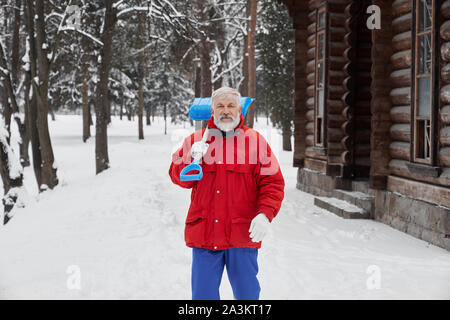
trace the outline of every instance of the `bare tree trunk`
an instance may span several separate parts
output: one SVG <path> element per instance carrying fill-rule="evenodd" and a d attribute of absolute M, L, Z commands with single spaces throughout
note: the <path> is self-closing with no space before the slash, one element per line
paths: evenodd
<path fill-rule="evenodd" d="M 255 50 L 255 46 L 254 41 L 256 33 L 257 4 L 257 0 L 250 0 L 250 13 L 251 17 L 248 34 L 248 58 L 249 84 L 248 93 L 249 97 L 256 98 L 256 71 Z M 256 106 L 255 102 L 250 105 L 250 106 L 246 116 L 246 125 L 251 128 L 253 128 L 254 121 L 254 117 Z"/>
<path fill-rule="evenodd" d="M 89 118 L 90 114 L 89 99 L 88 92 L 89 88 L 88 79 L 88 73 L 87 56 L 88 55 L 84 54 L 82 60 L 82 81 L 83 81 L 81 89 L 82 102 L 83 135 L 82 139 L 84 143 L 91 136 L 90 131 L 90 120 Z"/>
<path fill-rule="evenodd" d="M 167 133 L 167 108 L 165 104 L 163 110 L 164 122 L 164 126 L 165 124 L 164 131 L 165 136 Z"/>
<path fill-rule="evenodd" d="M 39 187 L 41 192 L 48 188 L 53 189 L 58 183 L 56 172 L 56 168 L 54 168 L 54 156 L 48 126 L 49 103 L 48 98 L 49 62 L 47 58 L 47 50 L 43 48 L 43 44 L 46 43 L 45 30 L 45 23 L 44 0 L 35 0 L 36 13 L 36 38 L 33 34 L 29 34 L 30 39 L 36 41 L 35 51 L 36 55 L 33 60 L 37 61 L 36 68 L 37 74 L 33 74 L 33 79 L 38 75 L 39 85 L 33 80 L 33 90 L 36 94 L 37 108 L 37 115 L 36 122 L 38 133 L 40 146 L 41 160 L 41 179 Z M 31 6 L 33 1 L 28 0 L 29 7 L 32 10 Z M 35 17 L 33 13 L 30 17 Z"/>
<path fill-rule="evenodd" d="M 201 97 L 210 97 L 212 93 L 211 72 L 210 67 L 211 67 L 209 45 L 205 39 L 201 41 L 200 46 L 201 71 Z M 206 120 L 202 122 L 202 128 L 206 128 L 207 124 Z"/>
<path fill-rule="evenodd" d="M 95 150 L 96 158 L 96 173 L 98 174 L 109 168 L 108 146 L 107 133 L 108 115 L 110 114 L 109 109 L 108 85 L 109 73 L 111 65 L 112 49 L 112 38 L 115 25 L 117 19 L 116 14 L 116 10 L 112 5 L 112 1 L 104 0 L 105 12 L 103 32 L 101 36 L 101 40 L 104 46 L 100 49 L 101 63 L 98 70 L 99 72 L 99 82 L 97 83 L 96 94 L 96 102 L 95 106 L 96 118 L 96 146 Z"/>
<path fill-rule="evenodd" d="M 151 125 L 151 120 L 150 118 L 151 114 L 150 107 L 148 106 L 145 107 L 146 115 L 146 124 L 147 126 Z"/>
<path fill-rule="evenodd" d="M 247 21 L 246 26 L 247 35 L 246 33 L 244 36 L 243 56 L 242 65 L 242 75 L 243 79 L 241 83 L 240 92 L 242 97 L 248 97 L 248 77 L 249 73 L 248 64 L 248 39 L 249 21 Z M 246 18 L 248 18 L 250 14 L 250 0 L 247 0 L 246 9 Z"/>
<path fill-rule="evenodd" d="M 138 105 L 138 126 L 139 140 L 140 140 L 144 139 L 143 124 L 143 86 L 142 81 L 141 79 L 139 83 L 138 96 L 138 100 L 139 98 Z"/>
<path fill-rule="evenodd" d="M 292 151 L 291 140 L 292 132 L 290 128 L 283 128 L 282 132 L 283 144 L 283 150 L 286 151 Z"/>
<path fill-rule="evenodd" d="M 144 48 L 143 50 L 144 44 L 142 39 L 144 36 L 143 23 L 143 19 L 142 14 L 139 14 L 138 19 L 138 33 L 140 37 L 140 48 L 141 50 L 139 54 L 138 61 L 139 61 L 138 68 L 139 85 L 138 90 L 138 128 L 139 140 L 144 140 L 143 123 L 143 115 L 144 103 L 143 88 L 143 84 L 145 73 L 144 68 L 145 70 L 144 62 L 145 64 L 144 57 Z"/>
<path fill-rule="evenodd" d="M 2 200 L 4 208 L 4 214 L 3 223 L 6 224 L 10 219 L 9 214 L 15 205 L 19 195 L 19 189 L 23 187 L 23 174 L 20 168 L 20 172 L 15 172 L 11 170 L 15 165 L 11 163 L 12 159 L 8 156 L 12 153 L 12 151 L 4 136 L 0 140 L 0 174 L 2 178 L 4 190 L 4 196 Z M 3 121 L 1 121 L 1 125 L 4 125 Z"/>

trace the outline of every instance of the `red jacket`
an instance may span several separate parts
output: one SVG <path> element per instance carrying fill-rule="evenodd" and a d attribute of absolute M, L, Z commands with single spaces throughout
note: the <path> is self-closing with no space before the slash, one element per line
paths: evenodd
<path fill-rule="evenodd" d="M 200 162 L 203 173 L 202 179 L 198 181 L 180 181 L 180 171 L 193 161 L 190 153 L 190 149 L 193 143 L 201 140 L 205 129 L 198 130 L 185 139 L 182 146 L 173 154 L 169 172 L 172 182 L 184 188 L 192 188 L 190 207 L 187 216 L 185 228 L 185 239 L 187 247 L 199 247 L 209 249 L 220 250 L 235 247 L 261 248 L 261 242 L 254 243 L 249 236 L 249 229 L 251 221 L 257 214 L 264 213 L 270 221 L 276 216 L 280 209 L 284 194 L 285 182 L 278 161 L 263 136 L 256 131 L 243 125 L 244 119 L 241 113 L 239 125 L 224 137 L 224 133 L 216 128 L 212 115 L 208 122 L 209 136 L 207 141 L 210 145 L 207 153 Z"/>

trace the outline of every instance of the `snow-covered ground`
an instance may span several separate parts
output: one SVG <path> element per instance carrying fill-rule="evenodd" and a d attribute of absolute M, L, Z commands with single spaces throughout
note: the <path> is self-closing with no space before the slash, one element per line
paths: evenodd
<path fill-rule="evenodd" d="M 137 141 L 137 123 L 114 118 L 109 130 L 109 149 L 111 168 L 100 175 L 95 175 L 94 147 L 96 143 L 92 137 L 86 144 L 81 141 L 81 118 L 77 116 L 60 116 L 54 122 L 50 121 L 50 128 L 61 184 L 54 190 L 38 195 L 32 168 L 25 168 L 25 183 L 30 197 L 27 208 L 17 210 L 9 224 L 0 227 L 0 299 L 28 298 L 89 299 L 190 299 L 190 272 L 192 251 L 184 243 L 184 222 L 189 205 L 190 191 L 172 184 L 168 172 L 172 152 L 181 139 L 193 129 L 187 126 L 168 124 L 168 134 L 164 136 L 164 121 L 159 118 L 150 126 L 145 127 L 145 141 Z M 450 253 L 378 222 L 365 220 L 346 220 L 313 205 L 313 196 L 296 189 L 296 168 L 292 167 L 292 152 L 279 151 L 278 155 L 286 182 L 285 199 L 272 227 L 259 252 L 259 278 L 261 285 L 261 299 L 450 299 Z M 263 118 L 254 127 L 265 135 L 274 150 L 279 149 L 281 141 L 275 130 L 269 130 Z M 225 269 L 221 289 L 221 298 L 233 299 Z"/>

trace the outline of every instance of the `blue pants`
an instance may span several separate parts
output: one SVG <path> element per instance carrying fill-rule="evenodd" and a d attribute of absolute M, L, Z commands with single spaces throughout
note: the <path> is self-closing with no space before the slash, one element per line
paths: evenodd
<path fill-rule="evenodd" d="M 257 278 L 258 268 L 257 259 L 258 249 L 254 248 L 233 248 L 222 250 L 212 250 L 193 247 L 192 275 L 191 279 L 192 291 L 192 300 L 220 300 L 219 288 L 221 281 L 225 264 L 228 276 L 233 292 L 235 298 L 239 300 L 259 300 L 260 286 Z"/>

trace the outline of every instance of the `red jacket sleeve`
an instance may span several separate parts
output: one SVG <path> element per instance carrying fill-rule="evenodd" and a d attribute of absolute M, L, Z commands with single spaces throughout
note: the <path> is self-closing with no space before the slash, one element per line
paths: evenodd
<path fill-rule="evenodd" d="M 169 175 L 173 183 L 178 185 L 184 188 L 192 188 L 198 181 L 180 181 L 180 173 L 182 169 L 189 165 L 193 160 L 190 154 L 190 150 L 191 148 L 194 135 L 192 134 L 184 139 L 183 145 L 172 154 L 172 161 L 169 170 Z"/>
<path fill-rule="evenodd" d="M 269 145 L 262 135 L 258 134 L 258 141 L 259 139 L 258 148 L 259 152 L 258 161 L 258 165 L 259 169 L 257 175 L 258 190 L 257 205 L 257 213 L 264 213 L 268 218 L 270 223 L 279 212 L 284 196 L 284 192 L 285 182 L 278 162 Z"/>

